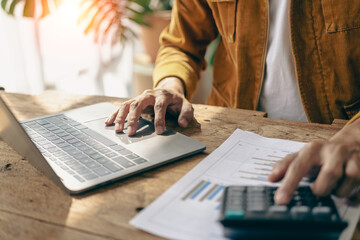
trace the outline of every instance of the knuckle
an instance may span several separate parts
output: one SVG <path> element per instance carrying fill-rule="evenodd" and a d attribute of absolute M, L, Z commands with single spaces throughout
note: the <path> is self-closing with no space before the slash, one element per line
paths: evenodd
<path fill-rule="evenodd" d="M 305 169 L 306 168 L 308 164 L 307 161 L 303 160 L 296 160 L 298 161 L 294 161 L 290 166 L 291 167 L 295 170 L 301 169 Z"/>
<path fill-rule="evenodd" d="M 321 170 L 326 177 L 327 175 L 327 178 L 332 179 L 339 179 L 341 178 L 343 174 L 342 173 L 342 169 L 338 168 L 329 167 L 325 165 L 324 165 Z"/>
<path fill-rule="evenodd" d="M 134 109 L 139 107 L 139 101 L 134 101 L 130 104 L 130 108 Z"/>
<path fill-rule="evenodd" d="M 347 145 L 342 143 L 340 143 L 336 144 L 336 145 L 332 147 L 332 151 L 339 153 L 339 154 L 344 153 L 347 151 Z"/>
<path fill-rule="evenodd" d="M 165 98 L 170 98 L 172 97 L 172 93 L 171 93 L 168 91 L 164 89 L 157 89 L 156 92 L 156 96 L 163 96 Z"/>
<path fill-rule="evenodd" d="M 315 151 L 319 150 L 322 146 L 323 144 L 319 142 L 310 142 L 312 143 L 308 143 L 304 149 L 305 149 L 312 152 Z"/>
<path fill-rule="evenodd" d="M 312 193 L 313 191 L 314 195 L 319 196 L 323 196 L 324 194 L 324 189 L 318 186 L 318 184 L 314 183 L 312 189 Z"/>
<path fill-rule="evenodd" d="M 360 173 L 357 169 L 351 168 L 347 168 L 346 171 L 346 176 L 351 179 L 357 182 L 360 182 Z"/>
<path fill-rule="evenodd" d="M 124 103 L 120 105 L 118 110 L 119 114 L 120 112 L 124 112 L 128 105 L 129 104 L 126 104 Z"/>
<path fill-rule="evenodd" d="M 117 115 L 117 118 L 116 116 L 115 122 L 123 122 L 124 121 L 124 117 L 121 115 Z"/>
<path fill-rule="evenodd" d="M 186 104 L 183 108 L 184 113 L 185 112 L 192 113 L 194 112 L 194 109 L 192 105 L 190 104 Z"/>
<path fill-rule="evenodd" d="M 151 89 L 147 89 L 142 93 L 145 95 L 149 95 L 153 94 L 153 90 Z"/>
<path fill-rule="evenodd" d="M 165 106 L 164 102 L 162 101 L 157 101 L 155 105 L 154 106 L 155 110 L 159 111 L 163 109 Z"/>
<path fill-rule="evenodd" d="M 162 119 L 158 119 L 155 121 L 155 125 L 157 126 L 160 125 L 164 125 L 165 123 L 166 122 Z"/>
<path fill-rule="evenodd" d="M 134 116 L 130 116 L 132 117 L 128 117 L 127 125 L 133 125 L 138 122 L 137 121 L 138 119 Z"/>
<path fill-rule="evenodd" d="M 162 95 L 166 95 L 168 92 L 168 91 L 164 89 L 160 89 L 159 88 L 158 93 Z"/>

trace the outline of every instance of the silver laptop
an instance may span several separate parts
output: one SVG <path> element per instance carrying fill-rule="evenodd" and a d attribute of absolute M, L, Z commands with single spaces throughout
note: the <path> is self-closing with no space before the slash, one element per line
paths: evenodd
<path fill-rule="evenodd" d="M 163 135 L 157 135 L 154 131 L 153 123 L 140 118 L 137 131 L 134 136 L 128 137 L 125 130 L 121 133 L 115 133 L 114 126 L 105 126 L 104 122 L 108 115 L 116 110 L 116 106 L 109 103 L 100 103 L 60 113 L 27 120 L 19 123 L 0 96 L 0 137 L 39 170 L 51 179 L 60 187 L 70 194 L 78 194 L 94 188 L 149 169 L 168 162 L 173 161 L 202 151 L 206 148 L 204 144 L 181 134 L 167 129 Z"/>

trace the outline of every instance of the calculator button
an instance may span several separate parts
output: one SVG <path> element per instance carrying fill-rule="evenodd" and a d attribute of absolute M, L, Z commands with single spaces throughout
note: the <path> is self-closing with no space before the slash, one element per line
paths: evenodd
<path fill-rule="evenodd" d="M 252 186 L 254 187 L 247 188 L 247 192 L 249 193 L 253 193 L 255 192 L 257 193 L 262 192 L 260 193 L 264 192 L 265 192 L 265 186 Z"/>
<path fill-rule="evenodd" d="M 231 194 L 236 193 L 241 193 L 245 192 L 246 188 L 245 186 L 239 186 L 235 187 L 232 187 L 232 191 L 230 192 Z"/>
<path fill-rule="evenodd" d="M 265 204 L 259 203 L 253 203 L 249 205 L 248 204 L 247 211 L 254 213 L 261 213 L 265 212 L 266 209 Z"/>
<path fill-rule="evenodd" d="M 330 216 L 331 212 L 331 211 L 330 207 L 324 206 L 317 206 L 312 209 L 312 214 L 317 217 L 326 217 Z"/>
<path fill-rule="evenodd" d="M 274 206 L 270 206 L 268 210 L 270 214 L 271 213 L 276 214 L 287 213 L 288 211 L 288 207 L 284 205 L 272 205 Z"/>
<path fill-rule="evenodd" d="M 295 219 L 302 219 L 308 217 L 310 213 L 310 208 L 307 206 L 295 206 L 291 208 L 290 213 L 291 211 L 291 216 Z"/>
<path fill-rule="evenodd" d="M 240 218 L 244 217 L 245 213 L 245 211 L 243 210 L 232 210 L 230 209 L 225 211 L 225 215 L 226 217 L 231 219 L 232 218 Z"/>

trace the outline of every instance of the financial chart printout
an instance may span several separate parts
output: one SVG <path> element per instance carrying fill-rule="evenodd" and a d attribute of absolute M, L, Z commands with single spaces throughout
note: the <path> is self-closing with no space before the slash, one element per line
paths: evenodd
<path fill-rule="evenodd" d="M 208 156 L 149 206 L 129 222 L 136 227 L 157 235 L 173 239 L 223 239 L 222 227 L 218 222 L 221 198 L 225 186 L 232 185 L 267 185 L 276 186 L 278 185 L 267 181 L 267 176 L 270 172 L 274 164 L 288 154 L 298 151 L 306 143 L 263 137 L 259 135 L 237 129 L 223 144 Z M 335 199 L 340 215 L 349 222 L 349 226 L 342 235 L 340 239 L 350 239 L 355 228 L 359 214 L 359 208 L 348 208 L 340 199 Z M 308 184 L 305 178 L 300 184 Z"/>

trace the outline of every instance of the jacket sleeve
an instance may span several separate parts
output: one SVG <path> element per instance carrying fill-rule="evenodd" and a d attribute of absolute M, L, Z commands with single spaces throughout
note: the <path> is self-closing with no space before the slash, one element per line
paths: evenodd
<path fill-rule="evenodd" d="M 352 123 L 358 119 L 360 118 L 360 112 L 359 112 L 349 120 L 345 126 L 346 126 Z"/>
<path fill-rule="evenodd" d="M 195 91 L 196 85 L 199 78 L 200 72 L 206 68 L 206 63 L 204 57 L 208 44 L 215 39 L 218 33 L 212 14 L 211 10 L 208 5 L 206 0 L 175 0 L 174 3 L 170 25 L 163 31 L 160 37 L 160 47 L 157 58 L 153 75 L 153 80 L 154 88 L 164 77 L 177 77 L 181 79 L 185 87 L 185 95 L 187 99 L 191 99 Z"/>

